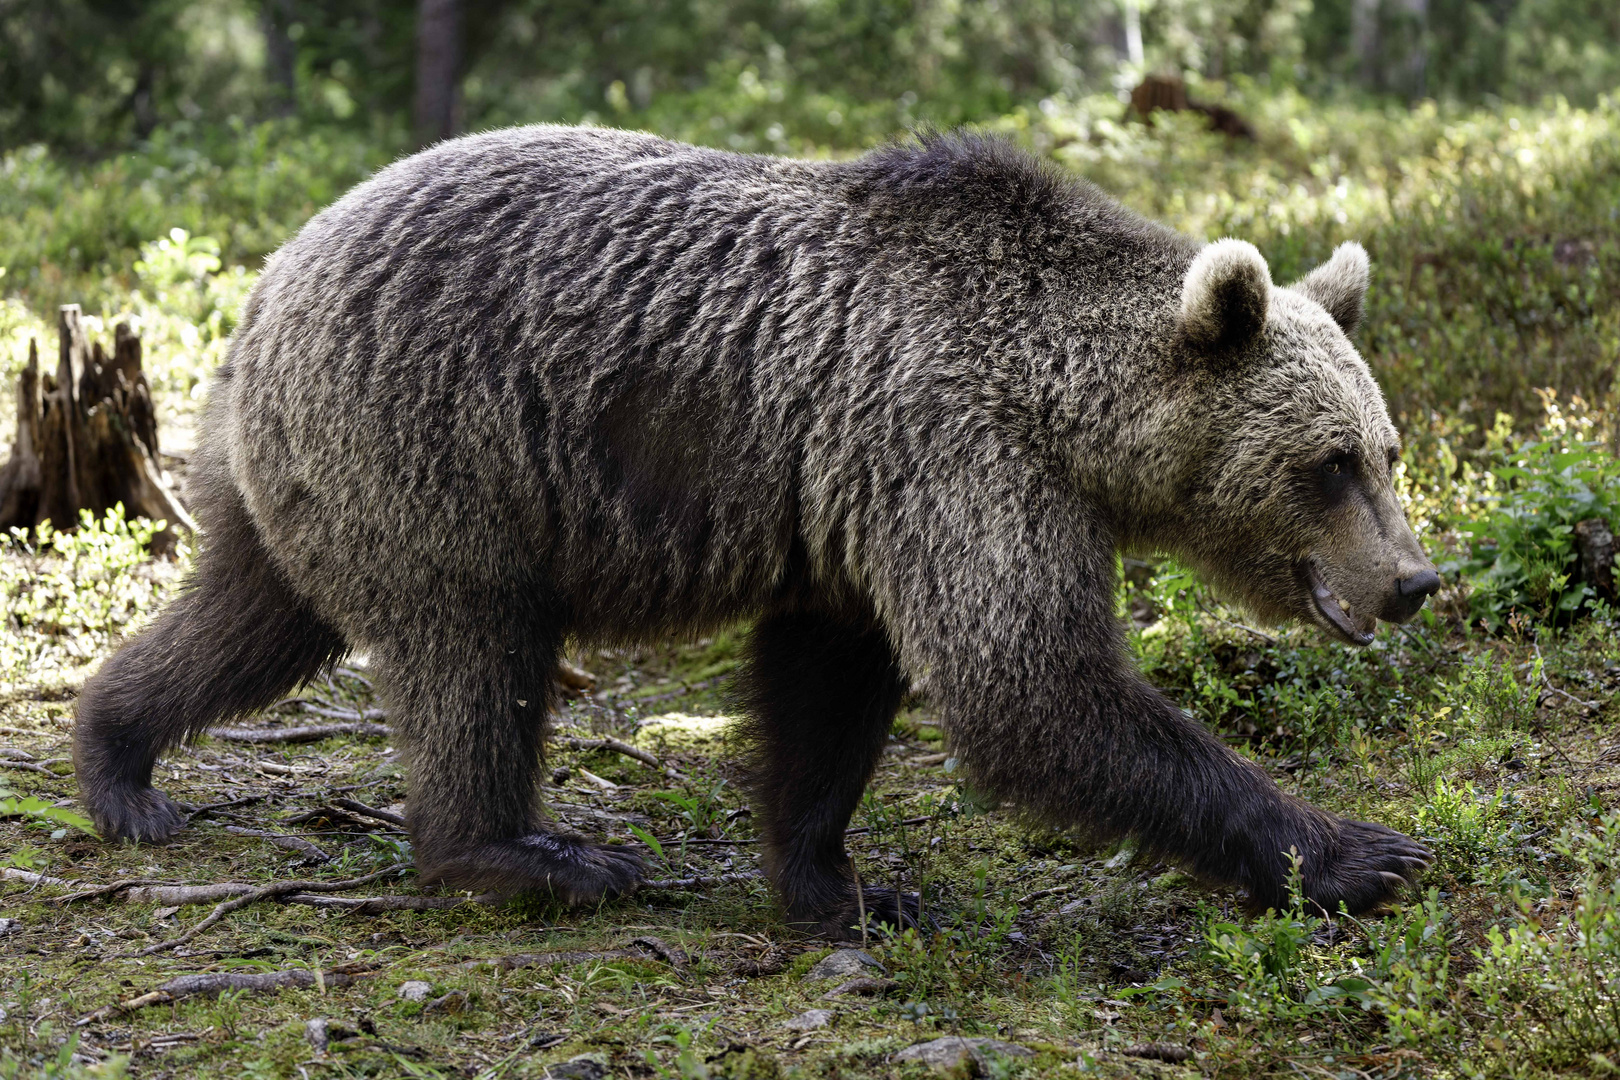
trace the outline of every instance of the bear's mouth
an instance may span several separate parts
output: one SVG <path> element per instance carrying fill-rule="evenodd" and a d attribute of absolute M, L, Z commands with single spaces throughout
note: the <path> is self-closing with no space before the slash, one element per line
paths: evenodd
<path fill-rule="evenodd" d="M 1315 561 L 1306 559 L 1305 569 L 1313 604 L 1327 626 L 1349 643 L 1361 646 L 1369 645 L 1374 640 L 1373 625 L 1363 630 L 1352 621 L 1352 613 L 1344 603 L 1325 582 Z"/>

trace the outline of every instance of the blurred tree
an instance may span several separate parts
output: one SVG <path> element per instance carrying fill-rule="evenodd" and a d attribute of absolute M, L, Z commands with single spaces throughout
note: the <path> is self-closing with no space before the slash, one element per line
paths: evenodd
<path fill-rule="evenodd" d="M 296 46 L 291 36 L 291 29 L 295 22 L 294 0 L 261 0 L 260 23 L 266 44 L 266 75 L 269 86 L 273 112 L 283 116 L 291 114 L 296 106 L 297 92 L 296 68 L 297 64 Z"/>
<path fill-rule="evenodd" d="M 1296 83 L 1309 91 L 1529 100 L 1560 92 L 1581 105 L 1620 87 L 1620 3 L 1611 0 L 701 0 L 0 0 L 0 147 L 38 141 L 85 151 L 122 147 L 167 124 L 206 124 L 295 114 L 300 122 L 395 127 L 414 119 L 425 141 L 470 126 L 545 120 L 641 123 L 706 139 L 706 124 L 736 144 L 791 151 L 787 131 L 817 145 L 861 145 L 917 121 L 949 124 L 986 118 L 1045 97 L 1127 88 L 1142 71 Z"/>
<path fill-rule="evenodd" d="M 463 10 L 460 0 L 418 0 L 416 30 L 417 52 L 414 110 L 415 131 L 420 146 L 452 136 L 459 126 L 459 106 L 462 59 Z"/>

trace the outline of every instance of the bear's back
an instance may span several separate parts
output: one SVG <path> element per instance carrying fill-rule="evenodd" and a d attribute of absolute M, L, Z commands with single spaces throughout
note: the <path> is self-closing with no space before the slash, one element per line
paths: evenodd
<path fill-rule="evenodd" d="M 1100 258 L 1112 265 L 1178 257 L 1166 234 L 995 142 L 937 139 L 836 164 L 729 154 L 616 131 L 531 127 L 453 140 L 390 167 L 313 219 L 268 265 L 246 311 L 209 423 L 257 523 L 294 578 L 355 608 L 394 608 L 424 580 L 504 581 L 530 572 L 556 585 L 566 602 L 601 607 L 604 588 L 632 607 L 618 622 L 644 624 L 654 611 L 744 608 L 783 583 L 804 545 L 832 546 L 846 516 L 915 475 L 920 432 L 985 431 L 977 413 L 1001 407 L 1004 390 L 984 380 L 992 366 L 1015 377 L 1029 362 L 990 364 L 989 356 L 1022 350 L 1058 356 L 1053 307 L 1072 304 L 1059 265 Z"/>

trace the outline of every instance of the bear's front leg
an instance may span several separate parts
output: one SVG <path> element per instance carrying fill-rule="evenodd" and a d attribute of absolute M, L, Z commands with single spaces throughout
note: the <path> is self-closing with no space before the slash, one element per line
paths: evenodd
<path fill-rule="evenodd" d="M 538 804 L 538 778 L 560 633 L 539 604 L 528 595 L 485 594 L 464 598 L 441 597 L 433 613 L 400 622 L 394 639 L 376 650 L 397 740 L 405 754 L 410 786 L 406 815 L 422 880 L 474 891 L 507 894 L 525 891 L 543 892 L 571 905 L 589 904 L 630 891 L 642 877 L 642 859 L 631 850 L 601 845 L 547 827 Z"/>
<path fill-rule="evenodd" d="M 857 885 L 845 844 L 845 830 L 887 741 L 893 716 L 906 686 L 890 644 L 872 616 L 795 610 L 769 614 L 759 619 L 752 631 L 741 687 L 749 711 L 742 732 L 751 744 L 750 799 L 763 838 L 766 869 L 792 927 L 833 939 L 859 938 L 862 913 L 870 924 L 911 925 L 919 918 L 916 898 L 866 882 L 857 900 Z"/>
<path fill-rule="evenodd" d="M 1362 912 L 1394 897 L 1432 858 L 1424 846 L 1386 827 L 1337 817 L 1282 792 L 1262 770 L 1233 751 L 1144 682 L 1132 665 L 1114 609 L 1113 537 L 1079 508 L 1030 483 L 1033 504 L 971 505 L 998 495 L 993 477 L 959 487 L 962 511 L 926 520 L 900 548 L 909 557 L 886 564 L 884 608 L 900 615 L 894 631 L 908 669 L 926 671 L 931 696 L 941 709 L 949 737 L 973 784 L 1060 827 L 1074 826 L 1099 840 L 1133 838 L 1145 852 L 1179 864 L 1206 880 L 1242 886 L 1261 909 L 1285 904 L 1291 852 L 1300 857 L 1305 897 L 1328 911 Z M 1018 526 L 987 531 L 981 522 L 1014 522 Z"/>

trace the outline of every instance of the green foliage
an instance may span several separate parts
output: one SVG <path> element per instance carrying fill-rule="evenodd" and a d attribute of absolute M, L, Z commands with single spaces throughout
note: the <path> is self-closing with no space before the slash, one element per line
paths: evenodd
<path fill-rule="evenodd" d="M 1048 100 L 1038 108 L 1015 110 L 994 124 L 1117 196 L 1134 209 L 1199 237 L 1239 236 L 1255 243 L 1268 258 L 1275 281 L 1287 283 L 1321 261 L 1343 240 L 1359 240 L 1369 251 L 1373 277 L 1359 342 L 1409 440 L 1426 443 L 1441 414 L 1486 430 L 1498 411 L 1532 423 L 1543 414 L 1532 390 L 1551 386 L 1565 403 L 1578 396 L 1595 407 L 1607 403 L 1620 359 L 1620 243 L 1615 228 L 1620 200 L 1620 103 L 1606 96 L 1588 111 L 1568 107 L 1465 109 L 1428 103 L 1410 110 L 1321 101 L 1236 80 L 1223 99 L 1254 123 L 1259 139 L 1250 145 L 1212 133 L 1196 114 L 1155 114 L 1153 125 L 1121 122 L 1118 101 L 1105 96 Z M 1222 101 L 1220 86 L 1199 91 Z"/>
<path fill-rule="evenodd" d="M 96 304 L 144 284 L 133 269 L 145 243 L 178 227 L 193 237 L 215 237 L 220 259 L 228 266 L 256 264 L 313 214 L 398 153 L 405 145 L 398 131 L 382 126 L 368 132 L 306 129 L 286 120 L 249 125 L 237 122 L 209 128 L 164 127 L 140 149 L 88 163 L 38 145 L 0 153 L 0 216 L 8 226 L 0 232 L 0 266 L 6 267 L 5 287 L 26 294 L 39 310 L 49 311 L 58 303 Z"/>
<path fill-rule="evenodd" d="M 78 666 L 150 615 L 173 586 L 180 562 L 152 562 L 149 551 L 150 541 L 166 524 L 143 519 L 125 520 L 121 504 L 99 520 L 85 511 L 77 530 L 65 533 L 44 522 L 33 538 L 15 529 L 9 556 L 0 560 L 0 597 L 6 632 L 0 636 L 0 680 L 10 681 L 42 676 L 51 667 Z M 181 561 L 189 555 L 183 539 L 178 554 Z"/>
<path fill-rule="evenodd" d="M 1486 873 L 1494 861 L 1510 851 L 1516 843 L 1507 821 L 1510 798 L 1500 787 L 1490 796 L 1477 793 L 1473 782 L 1451 783 L 1439 775 L 1427 790 L 1421 792 L 1423 799 L 1416 816 L 1416 833 L 1436 851 L 1441 866 L 1461 876 L 1470 877 Z"/>
<path fill-rule="evenodd" d="M 1460 688 L 1465 722 L 1479 732 L 1488 735 L 1528 731 L 1532 726 L 1544 665 L 1539 656 L 1533 664 L 1525 681 L 1521 683 L 1514 676 L 1511 668 L 1488 653 L 1470 660 L 1461 670 Z"/>
<path fill-rule="evenodd" d="M 1595 517 L 1620 525 L 1620 463 L 1593 434 L 1593 420 L 1588 416 L 1573 424 L 1565 418 L 1551 394 L 1545 394 L 1547 419 L 1533 436 L 1520 442 L 1512 439 L 1506 416 L 1500 416 L 1487 448 L 1489 482 L 1483 494 L 1482 514 L 1459 528 L 1466 546 L 1463 554 L 1442 567 L 1450 575 L 1466 575 L 1470 585 L 1470 615 L 1493 632 L 1503 629 L 1514 615 L 1540 622 L 1565 621 L 1597 596 L 1591 585 L 1579 579 L 1580 560 L 1574 537 L 1576 523 Z"/>
<path fill-rule="evenodd" d="M 92 836 L 97 835 L 91 822 L 81 814 L 67 807 L 59 807 L 38 797 L 19 795 L 0 782 L 0 818 L 20 818 L 30 824 L 49 830 L 53 839 L 63 839 L 68 829 L 76 829 Z M 31 858 L 18 859 L 26 852 L 14 851 L 4 857 L 4 862 L 13 866 L 32 862 Z"/>
<path fill-rule="evenodd" d="M 1620 815 L 1610 813 L 1596 820 L 1574 824 L 1559 836 L 1554 848 L 1577 868 L 1580 880 L 1572 903 L 1539 918 L 1532 898 L 1518 895 L 1517 920 L 1488 929 L 1486 945 L 1474 953 L 1478 964 L 1462 981 L 1480 1003 L 1480 1041 L 1516 1073 L 1527 1067 L 1576 1067 L 1611 1073 L 1614 1048 L 1620 1045 Z"/>

